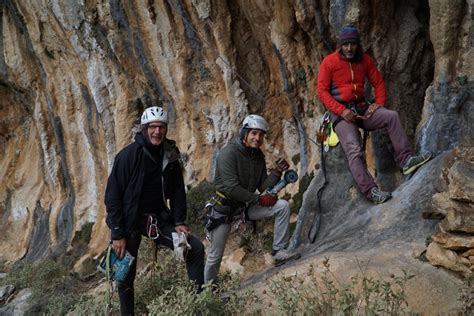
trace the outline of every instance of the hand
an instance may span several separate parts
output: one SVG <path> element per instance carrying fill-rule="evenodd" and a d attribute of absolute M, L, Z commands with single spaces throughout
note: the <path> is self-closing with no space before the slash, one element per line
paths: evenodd
<path fill-rule="evenodd" d="M 356 121 L 356 117 L 354 113 L 350 110 L 346 108 L 346 110 L 345 108 L 341 114 L 341 117 L 346 121 L 353 123 Z"/>
<path fill-rule="evenodd" d="M 383 106 L 381 105 L 376 103 L 372 103 L 370 104 L 369 104 L 367 112 L 371 115 L 372 114 L 379 108 Z"/>
<path fill-rule="evenodd" d="M 274 205 L 277 201 L 277 196 L 270 194 L 267 193 L 260 195 L 258 198 L 259 205 L 266 207 L 270 207 Z"/>
<path fill-rule="evenodd" d="M 175 231 L 178 233 L 184 233 L 187 239 L 191 234 L 192 232 L 190 228 L 185 225 L 178 225 L 176 226 L 175 227 Z"/>
<path fill-rule="evenodd" d="M 276 161 L 276 168 L 275 166 L 276 171 L 280 173 L 280 174 L 287 170 L 289 167 L 289 163 L 283 158 L 281 158 Z"/>
<path fill-rule="evenodd" d="M 121 239 L 112 241 L 112 247 L 115 252 L 120 259 L 124 257 L 126 250 L 126 239 L 124 238 Z"/>

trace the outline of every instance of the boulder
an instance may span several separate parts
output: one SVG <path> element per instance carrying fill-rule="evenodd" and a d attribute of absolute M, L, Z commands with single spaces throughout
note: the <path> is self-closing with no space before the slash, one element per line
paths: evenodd
<path fill-rule="evenodd" d="M 242 248 L 238 248 L 230 254 L 223 257 L 221 266 L 221 270 L 227 270 L 233 273 L 240 274 L 244 271 L 244 267 L 241 264 L 246 255 L 246 251 Z"/>
<path fill-rule="evenodd" d="M 14 292 L 15 290 L 15 286 L 11 284 L 9 284 L 0 287 L 0 304 L 2 304 L 6 303 Z"/>
<path fill-rule="evenodd" d="M 446 209 L 446 215 L 444 219 L 441 223 L 441 226 L 443 230 L 451 232 L 463 232 L 467 233 L 474 234 L 474 203 L 462 203 L 455 201 L 451 201 L 451 206 Z"/>
<path fill-rule="evenodd" d="M 449 178 L 449 190 L 450 198 L 454 200 L 462 202 L 471 203 L 471 212 L 473 211 L 472 204 L 474 201 L 474 163 L 467 161 L 456 161 L 450 169 Z"/>
<path fill-rule="evenodd" d="M 454 250 L 465 250 L 470 248 L 474 248 L 474 235 L 466 234 L 459 234 L 442 231 L 437 233 L 432 236 L 432 240 L 447 249 Z"/>
<path fill-rule="evenodd" d="M 422 212 L 422 217 L 425 219 L 444 219 L 446 215 L 446 205 L 454 203 L 451 199 L 450 201 L 449 195 L 445 192 L 441 192 L 439 193 L 435 193 L 433 196 L 431 205 L 427 206 Z"/>
<path fill-rule="evenodd" d="M 454 251 L 447 249 L 443 248 L 443 246 L 435 242 L 431 242 L 427 249 L 426 256 L 430 263 L 436 266 L 440 266 L 459 273 L 465 277 L 468 277 L 471 273 L 470 266 L 470 262 L 465 258 L 458 256 Z"/>
<path fill-rule="evenodd" d="M 4 306 L 0 308 L 0 315 L 4 315 L 7 316 L 12 315 L 14 316 L 27 314 L 31 307 L 31 299 L 32 293 L 31 289 L 26 288 L 17 293 L 14 298 L 10 302 Z"/>

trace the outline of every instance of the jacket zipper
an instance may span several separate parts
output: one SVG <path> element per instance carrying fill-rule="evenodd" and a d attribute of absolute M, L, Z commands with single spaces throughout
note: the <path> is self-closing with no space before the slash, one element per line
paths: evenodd
<path fill-rule="evenodd" d="M 352 63 L 350 61 L 349 63 L 351 75 L 351 84 L 353 88 L 353 93 L 355 97 L 355 100 L 359 99 L 358 98 L 358 96 L 356 92 L 357 88 L 356 84 L 354 82 L 354 72 L 352 67 Z"/>

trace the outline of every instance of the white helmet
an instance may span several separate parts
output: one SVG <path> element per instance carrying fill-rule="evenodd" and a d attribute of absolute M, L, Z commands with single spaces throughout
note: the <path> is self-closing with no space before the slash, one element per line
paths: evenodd
<path fill-rule="evenodd" d="M 157 106 L 153 106 L 148 108 L 146 108 L 141 117 L 141 125 L 143 125 L 147 124 L 151 122 L 162 122 L 166 124 L 168 124 L 168 115 L 166 111 L 162 108 Z"/>
<path fill-rule="evenodd" d="M 268 130 L 268 124 L 266 120 L 261 116 L 254 114 L 252 114 L 247 116 L 244 120 L 242 124 L 241 129 L 257 129 L 262 130 L 265 134 Z"/>

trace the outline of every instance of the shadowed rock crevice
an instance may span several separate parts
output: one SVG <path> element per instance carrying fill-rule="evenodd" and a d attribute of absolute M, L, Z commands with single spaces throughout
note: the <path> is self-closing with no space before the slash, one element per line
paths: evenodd
<path fill-rule="evenodd" d="M 38 201 L 35 209 L 33 211 L 32 217 L 35 224 L 31 233 L 30 244 L 29 242 L 27 253 L 23 259 L 27 262 L 33 262 L 39 259 L 47 257 L 50 253 L 50 246 L 51 240 L 49 230 L 50 209 L 44 209 Z"/>
<path fill-rule="evenodd" d="M 230 38 L 235 49 L 235 62 L 236 70 L 245 82 L 242 82 L 240 86 L 245 93 L 249 103 L 249 111 L 255 113 L 261 113 L 265 106 L 268 86 L 265 84 L 268 83 L 270 74 L 268 55 L 267 39 L 261 29 L 268 21 L 268 17 L 264 15 L 258 17 L 263 20 L 254 23 L 247 18 L 253 13 L 247 11 L 251 8 L 244 8 L 240 4 L 229 1 L 227 4 L 229 13 L 232 18 L 230 28 L 232 31 Z"/>

